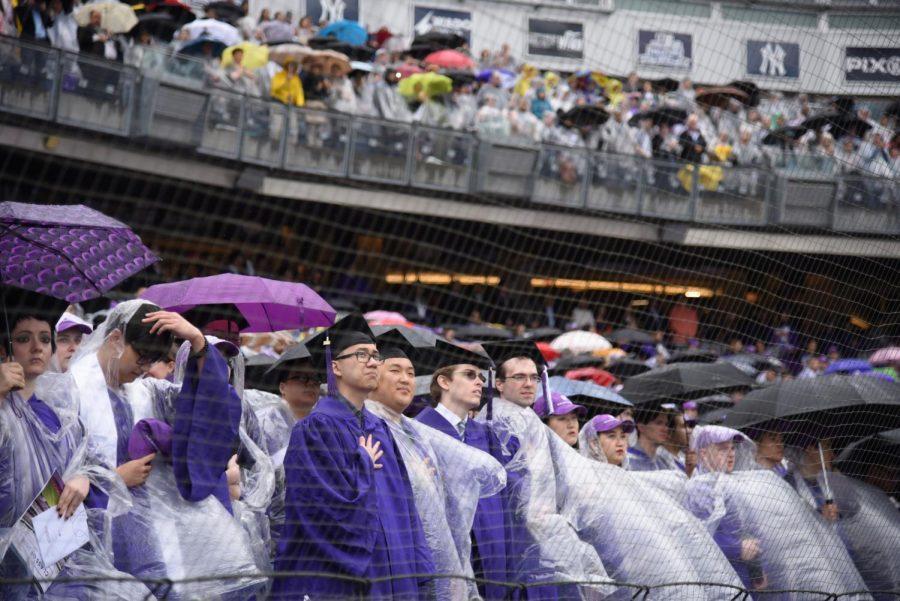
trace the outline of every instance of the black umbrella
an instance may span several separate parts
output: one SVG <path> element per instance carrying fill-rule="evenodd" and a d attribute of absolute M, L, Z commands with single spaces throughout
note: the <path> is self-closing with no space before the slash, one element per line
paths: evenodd
<path fill-rule="evenodd" d="M 900 118 L 900 100 L 896 100 L 885 109 L 884 114 L 890 117 Z"/>
<path fill-rule="evenodd" d="M 742 353 L 723 357 L 723 360 L 733 364 L 740 369 L 749 375 L 755 376 L 761 371 L 772 369 L 778 372 L 784 371 L 785 366 L 781 361 L 773 357 L 750 353 Z"/>
<path fill-rule="evenodd" d="M 677 91 L 681 83 L 679 81 L 669 77 L 665 77 L 656 80 L 652 80 L 654 87 L 658 89 L 663 91 L 664 93 Z"/>
<path fill-rule="evenodd" d="M 629 119 L 629 125 L 637 127 L 643 119 L 650 119 L 654 125 L 660 125 L 665 124 L 671 126 L 683 122 L 687 119 L 688 113 L 686 110 L 672 106 L 661 106 L 650 110 L 637 113 Z"/>
<path fill-rule="evenodd" d="M 805 127 L 801 126 L 786 126 L 770 131 L 762 140 L 762 145 L 783 145 L 790 141 L 798 139 L 809 130 Z"/>
<path fill-rule="evenodd" d="M 560 358 L 556 363 L 553 368 L 547 372 L 551 375 L 562 374 L 570 370 L 588 367 L 603 367 L 605 363 L 605 358 L 587 354 L 579 354 L 577 355 L 572 355 Z"/>
<path fill-rule="evenodd" d="M 601 107 L 597 106 L 586 106 L 577 106 L 562 113 L 558 117 L 560 122 L 570 122 L 573 126 L 578 127 L 599 126 L 604 124 L 609 118 L 609 113 Z"/>
<path fill-rule="evenodd" d="M 415 44 L 410 47 L 404 54 L 420 60 L 424 59 L 425 57 L 434 52 L 444 49 L 444 47 L 432 42 L 426 42 L 428 43 Z"/>
<path fill-rule="evenodd" d="M 440 73 L 451 78 L 455 86 L 467 85 L 475 82 L 476 78 L 475 74 L 469 71 L 451 70 L 445 70 Z"/>
<path fill-rule="evenodd" d="M 760 100 L 760 92 L 759 87 L 755 83 L 748 81 L 735 81 L 728 84 L 728 85 L 745 93 L 748 97 L 746 104 L 749 106 L 754 107 L 758 105 Z"/>
<path fill-rule="evenodd" d="M 697 404 L 697 408 L 699 415 L 704 416 L 713 411 L 721 409 L 728 409 L 734 407 L 735 403 L 728 394 L 720 393 L 718 394 L 703 397 L 693 400 Z"/>
<path fill-rule="evenodd" d="M 663 367 L 632 377 L 626 381 L 621 391 L 622 396 L 632 401 L 635 405 L 695 399 L 717 393 L 752 387 L 753 379 L 731 364 L 726 362 L 716 363 L 680 363 Z"/>
<path fill-rule="evenodd" d="M 377 325 L 371 328 L 374 335 L 378 337 L 393 330 L 397 332 L 408 344 L 415 348 L 433 348 L 436 341 L 439 337 L 429 330 L 422 328 L 415 328 L 406 326 L 390 325 Z"/>
<path fill-rule="evenodd" d="M 545 327 L 542 327 L 526 331 L 523 338 L 536 341 L 543 341 L 547 342 L 551 341 L 563 333 L 563 331 L 557 328 Z"/>
<path fill-rule="evenodd" d="M 641 361 L 630 359 L 621 359 L 611 363 L 605 370 L 623 381 L 634 376 L 644 373 L 652 369 Z"/>
<path fill-rule="evenodd" d="M 713 363 L 719 359 L 718 355 L 712 351 L 693 349 L 689 350 L 676 352 L 665 362 L 669 364 L 684 363 Z"/>
<path fill-rule="evenodd" d="M 240 6 L 226 1 L 216 1 L 208 4 L 203 8 L 207 12 L 211 10 L 215 11 L 215 19 L 233 25 L 244 16 Z"/>
<path fill-rule="evenodd" d="M 846 135 L 861 137 L 872 127 L 868 122 L 864 121 L 851 113 L 825 113 L 811 117 L 803 121 L 801 126 L 809 130 L 817 130 L 827 127 L 836 140 Z"/>
<path fill-rule="evenodd" d="M 747 104 L 750 95 L 735 87 L 727 86 L 722 87 L 713 87 L 700 90 L 696 95 L 696 103 L 708 106 L 713 106 L 721 108 L 727 108 L 732 100 L 736 100 L 742 104 Z"/>
<path fill-rule="evenodd" d="M 732 410 L 731 408 L 719 408 L 721 409 L 716 409 L 702 415 L 698 421 L 700 425 L 721 425 L 725 420 Z"/>
<path fill-rule="evenodd" d="M 376 50 L 368 46 L 353 45 L 333 37 L 316 37 L 312 38 L 308 41 L 308 45 L 312 48 L 317 49 L 326 49 L 335 51 L 346 55 L 349 59 L 364 62 L 370 62 L 374 57 Z"/>
<path fill-rule="evenodd" d="M 724 425 L 738 429 L 768 430 L 777 428 L 784 432 L 789 443 L 793 435 L 804 434 L 833 439 L 833 447 L 840 448 L 854 440 L 886 430 L 900 428 L 900 384 L 863 374 L 850 376 L 837 374 L 784 382 L 750 392 L 726 418 Z"/>
<path fill-rule="evenodd" d="M 900 466 L 900 430 L 890 430 L 849 444 L 840 454 L 834 462 L 834 467 L 846 475 L 862 479 L 866 476 L 871 467 L 894 469 Z"/>
<path fill-rule="evenodd" d="M 416 36 L 413 40 L 411 45 L 414 46 L 432 45 L 441 48 L 456 49 L 466 45 L 466 41 L 464 37 L 454 33 L 448 32 L 431 31 L 425 34 Z"/>
<path fill-rule="evenodd" d="M 482 325 L 466 325 L 455 329 L 455 336 L 463 340 L 474 341 L 488 341 L 507 340 L 513 338 L 513 334 L 508 329 Z"/>
<path fill-rule="evenodd" d="M 629 328 L 624 328 L 614 331 L 608 336 L 606 336 L 607 340 L 619 344 L 650 344 L 654 343 L 653 335 L 646 331 Z"/>

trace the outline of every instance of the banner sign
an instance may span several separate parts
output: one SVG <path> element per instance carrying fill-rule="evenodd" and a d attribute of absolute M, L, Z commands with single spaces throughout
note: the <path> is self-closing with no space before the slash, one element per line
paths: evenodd
<path fill-rule="evenodd" d="M 573 59 L 584 59 L 584 32 L 582 23 L 528 18 L 528 30 L 527 51 L 528 55 Z"/>
<path fill-rule="evenodd" d="M 900 83 L 900 48 L 847 47 L 845 51 L 844 72 L 846 81 L 884 82 L 889 83 Z"/>
<path fill-rule="evenodd" d="M 464 38 L 467 42 L 471 44 L 472 18 L 472 13 L 468 11 L 462 11 L 428 7 L 416 5 L 414 9 L 414 15 L 413 36 L 420 36 L 432 32 L 456 34 Z"/>
<path fill-rule="evenodd" d="M 315 25 L 323 20 L 331 23 L 342 20 L 359 21 L 360 16 L 359 5 L 359 0 L 306 0 L 306 15 L 310 17 Z"/>
<path fill-rule="evenodd" d="M 638 65 L 683 70 L 690 70 L 692 65 L 692 35 L 659 31 L 639 30 L 638 35 Z"/>
<path fill-rule="evenodd" d="M 800 72 L 800 44 L 791 43 L 764 41 L 752 41 L 747 41 L 747 75 L 780 78 L 799 78 Z"/>

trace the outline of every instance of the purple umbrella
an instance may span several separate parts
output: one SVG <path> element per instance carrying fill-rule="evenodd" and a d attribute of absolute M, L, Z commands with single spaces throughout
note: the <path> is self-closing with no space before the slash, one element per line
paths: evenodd
<path fill-rule="evenodd" d="M 284 330 L 331 326 L 335 319 L 335 310 L 313 290 L 304 284 L 273 280 L 259 277 L 234 274 L 222 274 L 151 286 L 141 296 L 169 311 L 184 313 L 201 310 L 210 320 L 236 321 L 240 332 L 270 332 Z M 222 329 L 231 331 L 230 326 Z"/>
<path fill-rule="evenodd" d="M 0 274 L 3 284 L 13 286 L 73 303 L 96 298 L 119 284 L 124 280 L 159 260 L 125 224 L 83 205 L 38 205 L 4 201 L 0 206 Z"/>

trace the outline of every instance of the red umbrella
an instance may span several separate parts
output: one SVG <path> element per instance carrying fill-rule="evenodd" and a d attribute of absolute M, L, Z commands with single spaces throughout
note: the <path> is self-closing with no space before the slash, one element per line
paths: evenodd
<path fill-rule="evenodd" d="M 472 69 L 475 65 L 474 61 L 469 57 L 459 51 L 446 49 L 428 54 L 423 61 L 427 64 L 432 64 L 442 68 L 451 69 Z"/>
<path fill-rule="evenodd" d="M 589 380 L 600 386 L 611 387 L 617 383 L 617 378 L 612 374 L 604 370 L 594 367 L 588 367 L 568 371 L 564 374 L 566 378 L 574 380 Z"/>
<path fill-rule="evenodd" d="M 552 361 L 557 359 L 560 357 L 560 353 L 551 347 L 548 342 L 535 342 L 536 345 L 540 351 L 542 355 L 546 361 Z"/>
<path fill-rule="evenodd" d="M 410 64 L 406 63 L 408 64 L 403 64 L 395 68 L 394 70 L 399 73 L 401 77 L 408 77 L 411 75 L 418 73 L 424 73 L 424 70 L 420 67 L 414 64 Z"/>

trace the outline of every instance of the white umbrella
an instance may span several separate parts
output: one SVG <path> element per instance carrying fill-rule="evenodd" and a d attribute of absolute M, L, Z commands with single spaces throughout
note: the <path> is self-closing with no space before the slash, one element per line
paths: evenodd
<path fill-rule="evenodd" d="M 243 41 L 239 31 L 234 27 L 224 22 L 213 19 L 201 19 L 190 22 L 182 27 L 182 31 L 187 32 L 189 40 L 193 40 L 198 38 L 204 36 L 210 39 L 222 42 L 226 46 L 233 46 L 238 44 Z"/>
<path fill-rule="evenodd" d="M 90 22 L 90 16 L 92 12 L 99 12 L 101 16 L 101 28 L 113 34 L 129 32 L 138 23 L 138 19 L 130 5 L 120 2 L 97 2 L 84 5 L 75 12 L 75 19 L 77 24 L 82 27 L 86 27 Z"/>
<path fill-rule="evenodd" d="M 584 353 L 588 353 L 599 350 L 606 350 L 612 348 L 611 343 L 602 336 L 592 332 L 576 330 L 564 333 L 553 340 L 549 345 L 558 352 L 562 352 L 567 350 L 575 354 Z"/>

